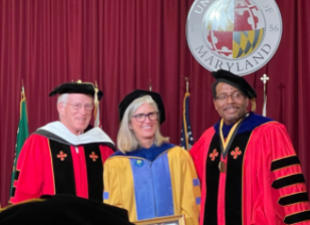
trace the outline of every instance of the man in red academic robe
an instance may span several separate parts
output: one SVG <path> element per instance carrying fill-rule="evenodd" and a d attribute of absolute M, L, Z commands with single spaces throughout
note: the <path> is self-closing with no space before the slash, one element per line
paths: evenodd
<path fill-rule="evenodd" d="M 111 139 L 98 127 L 86 131 L 90 121 L 95 103 L 102 97 L 103 93 L 96 88 L 90 83 L 78 83 L 65 83 L 55 88 L 49 95 L 52 96 L 59 94 L 57 105 L 60 121 L 50 123 L 40 128 L 26 140 L 17 162 L 16 173 L 10 203 L 15 204 L 29 199 L 38 198 L 43 195 L 71 194 L 79 197 L 93 199 L 103 202 L 103 163 L 113 153 L 114 145 Z"/>
<path fill-rule="evenodd" d="M 246 108 L 252 99 L 252 109 L 255 104 L 256 93 L 246 80 L 227 71 L 220 70 L 212 73 L 216 80 L 212 87 L 215 107 L 222 119 L 212 127 L 207 129 L 191 150 L 197 172 L 202 184 L 202 190 L 200 224 L 211 225 L 273 225 L 296 224 L 301 225 L 310 224 L 310 206 L 304 178 L 298 158 L 294 150 L 285 126 L 268 118 L 257 115 L 252 112 L 248 113 Z"/>

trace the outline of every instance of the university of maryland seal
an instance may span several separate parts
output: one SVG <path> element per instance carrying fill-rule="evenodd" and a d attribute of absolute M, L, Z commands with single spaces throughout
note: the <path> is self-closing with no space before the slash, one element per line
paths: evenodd
<path fill-rule="evenodd" d="M 195 0 L 189 12 L 186 27 L 186 31 L 187 41 L 191 52 L 197 61 L 205 68 L 210 71 L 215 71 L 219 69 L 224 69 L 241 76 L 255 72 L 262 67 L 272 58 L 278 47 L 281 39 L 282 31 L 282 21 L 280 12 L 275 0 Z"/>

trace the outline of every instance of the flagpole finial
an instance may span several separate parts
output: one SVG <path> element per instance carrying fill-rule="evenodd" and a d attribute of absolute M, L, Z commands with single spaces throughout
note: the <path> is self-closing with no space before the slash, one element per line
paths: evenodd
<path fill-rule="evenodd" d="M 267 107 L 266 109 L 267 105 L 267 101 L 266 86 L 267 81 L 268 83 L 269 77 L 265 74 L 259 79 L 261 79 L 264 85 L 264 91 L 263 95 L 264 93 L 264 98 L 263 98 L 264 100 L 262 114 L 264 116 L 266 116 L 267 112 Z"/>
<path fill-rule="evenodd" d="M 24 93 L 25 92 L 24 87 L 24 83 L 22 78 L 22 93 Z"/>
<path fill-rule="evenodd" d="M 152 82 L 150 77 L 149 84 L 149 91 L 152 91 Z"/>
<path fill-rule="evenodd" d="M 269 79 L 269 78 L 265 73 L 260 79 L 263 81 L 264 85 L 266 84 Z"/>
<path fill-rule="evenodd" d="M 183 77 L 185 79 L 186 83 L 186 93 L 189 93 L 189 80 L 191 76 L 187 77 L 181 75 L 181 77 Z"/>
<path fill-rule="evenodd" d="M 186 93 L 189 93 L 189 78 L 187 77 L 185 78 L 186 84 Z"/>

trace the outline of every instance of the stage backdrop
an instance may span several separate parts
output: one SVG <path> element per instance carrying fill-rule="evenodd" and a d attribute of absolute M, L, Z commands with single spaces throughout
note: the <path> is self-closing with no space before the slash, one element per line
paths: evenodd
<path fill-rule="evenodd" d="M 0 58 L 1 138 L 0 163 L 1 183 L 0 188 L 1 206 L 6 206 L 8 199 L 16 134 L 19 118 L 19 105 L 22 80 L 24 80 L 28 109 L 29 133 L 33 132 L 39 127 L 58 118 L 56 107 L 56 97 L 49 98 L 48 94 L 57 85 L 79 79 L 93 82 L 97 81 L 98 85 L 104 92 L 104 96 L 100 103 L 100 114 L 104 130 L 115 140 L 119 124 L 118 115 L 118 103 L 128 93 L 137 88 L 148 89 L 150 81 L 154 90 L 162 95 L 166 108 L 166 121 L 162 127 L 163 134 L 170 137 L 172 143 L 178 144 L 180 138 L 182 103 L 185 90 L 185 80 L 180 76 L 191 76 L 190 81 L 191 100 L 190 105 L 191 121 L 194 138 L 196 141 L 204 130 L 216 122 L 219 118 L 213 106 L 210 85 L 213 81 L 211 74 L 199 65 L 192 56 L 187 45 L 185 33 L 186 17 L 193 0 L 0 0 Z M 265 72 L 270 78 L 267 89 L 268 97 L 267 116 L 284 123 L 287 128 L 301 162 L 306 179 L 309 185 L 310 177 L 310 140 L 309 136 L 310 80 L 310 30 L 309 26 L 310 16 L 310 0 L 277 0 L 283 19 L 283 29 L 282 40 L 278 50 L 270 62 L 254 74 L 245 77 L 254 86 L 258 93 L 257 106 L 259 114 L 262 108 L 263 84 L 259 79 Z"/>

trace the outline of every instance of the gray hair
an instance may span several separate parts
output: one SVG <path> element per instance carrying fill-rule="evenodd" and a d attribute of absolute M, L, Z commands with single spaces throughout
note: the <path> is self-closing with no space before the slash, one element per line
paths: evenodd
<path fill-rule="evenodd" d="M 57 103 L 57 107 L 59 103 L 62 103 L 64 107 L 66 105 L 69 95 L 68 93 L 64 93 L 66 94 L 62 94 L 58 96 Z M 59 113 L 59 115 L 59 120 L 61 117 Z"/>
<path fill-rule="evenodd" d="M 57 101 L 57 105 L 61 102 L 63 102 L 65 107 L 66 104 L 69 96 L 69 95 L 70 94 L 67 93 L 59 95 Z"/>
<path fill-rule="evenodd" d="M 131 122 L 131 119 L 134 113 L 142 104 L 147 103 L 151 105 L 157 112 L 159 110 L 158 109 L 157 105 L 151 96 L 147 95 L 136 99 L 129 105 L 125 111 L 124 115 L 119 128 L 117 139 L 117 146 L 119 150 L 123 153 L 133 151 L 139 148 L 140 144 L 134 133 L 130 128 L 129 126 Z M 169 138 L 161 136 L 160 129 L 159 130 L 160 124 L 160 119 L 158 116 L 158 125 L 157 129 L 155 133 L 155 144 L 158 146 L 162 145 L 162 143 L 170 141 L 169 140 Z"/>

